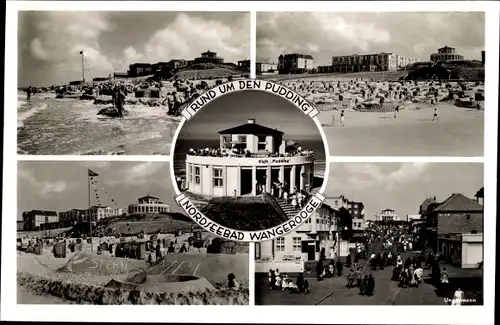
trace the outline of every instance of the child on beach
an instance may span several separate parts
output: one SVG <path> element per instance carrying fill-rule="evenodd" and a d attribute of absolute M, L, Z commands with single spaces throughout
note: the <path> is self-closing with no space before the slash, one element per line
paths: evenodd
<path fill-rule="evenodd" d="M 344 110 L 342 110 L 340 116 L 340 125 L 343 126 L 344 126 Z"/>
<path fill-rule="evenodd" d="M 438 113 L 438 108 L 436 107 L 434 107 L 434 113 L 432 121 L 439 120 Z"/>

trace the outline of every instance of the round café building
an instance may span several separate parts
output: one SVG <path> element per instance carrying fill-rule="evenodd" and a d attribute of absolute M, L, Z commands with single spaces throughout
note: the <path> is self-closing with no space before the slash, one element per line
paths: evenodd
<path fill-rule="evenodd" d="M 228 129 L 219 132 L 220 138 L 220 144 L 219 148 L 190 149 L 186 156 L 186 190 L 192 193 L 210 197 L 235 196 L 255 196 L 265 192 L 272 193 L 277 190 L 279 183 L 285 191 L 290 193 L 302 190 L 308 191 L 312 188 L 314 171 L 314 155 L 312 151 L 304 150 L 299 146 L 287 146 L 283 132 L 256 123 L 255 119 L 249 119 L 247 123 Z"/>

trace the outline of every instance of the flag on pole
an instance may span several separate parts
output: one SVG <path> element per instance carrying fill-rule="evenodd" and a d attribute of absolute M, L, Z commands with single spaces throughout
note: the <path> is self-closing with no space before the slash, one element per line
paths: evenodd
<path fill-rule="evenodd" d="M 88 176 L 90 177 L 94 177 L 98 176 L 98 174 L 89 169 L 88 170 Z"/>

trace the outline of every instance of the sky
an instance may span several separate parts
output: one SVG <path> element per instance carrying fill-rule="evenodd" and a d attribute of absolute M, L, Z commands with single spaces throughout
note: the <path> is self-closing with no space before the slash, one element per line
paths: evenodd
<path fill-rule="evenodd" d="M 118 162 L 36 161 L 19 161 L 18 166 L 18 208 L 17 219 L 22 220 L 22 211 L 37 210 L 49 210 L 61 212 L 73 209 L 88 209 L 88 168 L 100 175 L 94 178 L 100 186 L 95 186 L 99 190 L 100 204 L 115 207 L 111 198 L 117 203 L 117 207 L 126 209 L 129 204 L 137 203 L 137 199 L 148 194 L 158 197 L 162 201 L 170 206 L 172 212 L 182 212 L 174 200 L 175 193 L 170 175 L 170 168 L 168 162 Z M 91 189 L 91 205 L 97 205 L 95 191 Z"/>
<path fill-rule="evenodd" d="M 302 113 L 298 108 L 283 98 L 274 95 L 263 91 L 241 91 L 222 96 L 213 101 L 208 104 L 183 126 L 179 134 L 179 139 L 219 139 L 219 133 L 217 132 L 247 123 L 248 118 L 256 118 L 256 123 L 271 128 L 277 128 L 284 133 L 284 139 L 298 141 L 296 140 L 316 139 L 320 140 L 321 136 L 317 127 L 311 118 Z"/>
<path fill-rule="evenodd" d="M 39 12 L 19 12 L 19 25 L 18 64 L 19 86 L 65 84 L 72 80 L 81 80 L 81 58 L 79 53 L 83 49 L 86 59 L 86 74 L 92 77 L 104 77 L 116 71 L 126 71 L 130 64 L 138 62 L 153 63 L 175 59 L 192 59 L 199 56 L 201 52 L 208 50 L 215 51 L 228 62 L 248 59 L 250 55 L 250 22 L 249 13 L 243 12 L 87 12 Z"/>
<path fill-rule="evenodd" d="M 418 214 L 419 206 L 426 198 L 436 196 L 437 202 L 442 202 L 454 193 L 460 193 L 472 199 L 478 190 L 484 186 L 483 164 L 475 163 L 331 163 L 330 168 L 328 184 L 325 192 L 327 197 L 333 197 L 343 195 L 350 200 L 363 203 L 365 207 L 365 218 L 372 221 L 376 214 L 387 208 L 393 209 L 400 217 L 404 217 L 408 214 Z"/>
<path fill-rule="evenodd" d="M 270 61 L 277 62 L 278 55 L 288 53 L 296 53 L 309 54 L 313 56 L 315 65 L 331 65 L 332 56 L 338 55 L 367 54 L 385 52 L 392 52 L 400 55 L 418 57 L 422 61 L 428 60 L 431 53 L 437 52 L 437 49 L 446 45 L 456 48 L 456 52 L 464 55 L 466 59 L 481 59 L 481 52 L 485 46 L 485 17 L 483 12 L 404 12 L 382 13 L 330 13 L 308 12 L 291 13 L 267 12 L 257 14 L 257 48 L 256 53 L 258 61 Z"/>

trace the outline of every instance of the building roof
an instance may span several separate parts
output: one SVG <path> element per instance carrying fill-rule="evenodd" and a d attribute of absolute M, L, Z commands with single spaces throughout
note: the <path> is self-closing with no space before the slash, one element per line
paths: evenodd
<path fill-rule="evenodd" d="M 280 55 L 280 58 L 300 58 L 309 59 L 313 60 L 313 57 L 311 55 L 307 54 L 291 53 L 292 54 L 288 54 Z"/>
<path fill-rule="evenodd" d="M 152 65 L 149 63 L 133 63 L 135 64 L 131 64 L 130 67 L 148 67 Z"/>
<path fill-rule="evenodd" d="M 58 216 L 58 215 L 56 211 L 40 210 L 32 210 L 30 211 L 25 211 L 28 213 L 38 214 L 48 216 Z"/>
<path fill-rule="evenodd" d="M 150 198 L 155 199 L 159 199 L 159 198 L 154 196 L 148 195 L 146 195 L 146 196 L 138 198 L 138 200 L 141 200 Z"/>
<path fill-rule="evenodd" d="M 215 54 L 217 53 L 212 51 L 208 50 L 205 52 L 200 53 L 203 54 Z"/>
<path fill-rule="evenodd" d="M 454 47 L 450 47 L 446 45 L 440 48 L 438 48 L 438 50 L 445 49 L 456 49 Z"/>
<path fill-rule="evenodd" d="M 448 198 L 440 205 L 432 211 L 440 212 L 455 211 L 474 211 L 478 212 L 483 211 L 483 206 L 471 199 L 466 197 L 460 193 L 454 193 Z"/>
<path fill-rule="evenodd" d="M 430 204 L 435 203 L 436 203 L 436 197 L 428 197 L 430 198 L 426 198 L 422 203 L 419 208 L 422 213 L 426 211 Z"/>
<path fill-rule="evenodd" d="M 219 134 L 242 134 L 263 135 L 283 135 L 284 133 L 275 129 L 274 129 L 254 123 L 246 123 L 235 127 L 220 131 Z"/>

